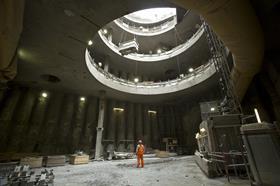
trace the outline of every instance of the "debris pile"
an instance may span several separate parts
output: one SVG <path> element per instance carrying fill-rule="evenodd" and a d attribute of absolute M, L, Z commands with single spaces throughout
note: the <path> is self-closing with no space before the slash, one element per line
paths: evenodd
<path fill-rule="evenodd" d="M 30 166 L 28 165 L 20 165 L 18 166 L 17 166 L 5 176 L 1 177 L 0 185 L 26 185 L 31 186 L 44 185 L 53 185 L 54 179 L 55 177 L 52 169 L 48 171 L 47 169 L 42 170 L 40 174 L 35 174 L 35 172 L 30 170 Z"/>

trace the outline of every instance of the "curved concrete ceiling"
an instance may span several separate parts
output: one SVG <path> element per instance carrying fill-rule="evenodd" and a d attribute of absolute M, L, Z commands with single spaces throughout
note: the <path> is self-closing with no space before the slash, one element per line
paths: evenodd
<path fill-rule="evenodd" d="M 71 0 L 66 2 L 62 1 L 26 1 L 26 11 L 23 31 L 19 48 L 23 51 L 25 57 L 21 57 L 19 68 L 19 74 L 17 78 L 18 82 L 32 82 L 37 81 L 37 85 L 62 89 L 78 90 L 80 92 L 93 92 L 105 88 L 93 82 L 92 78 L 87 70 L 83 59 L 84 49 L 89 38 L 101 28 L 101 26 L 117 18 L 140 9 L 163 6 L 175 6 L 169 3 L 157 0 L 152 2 L 147 0 L 137 1 L 132 0 L 128 1 L 117 0 L 111 1 L 97 0 L 75 1 Z M 175 2 L 185 7 L 196 10 L 204 16 L 208 22 L 232 52 L 234 56 L 235 62 L 233 73 L 233 79 L 235 83 L 239 98 L 242 98 L 254 74 L 259 70 L 261 62 L 263 50 L 262 33 L 256 17 L 248 0 L 217 0 L 213 1 L 197 0 L 176 0 Z M 62 81 L 55 85 L 44 84 L 39 78 L 41 74 L 46 74 L 48 73 L 59 76 Z M 113 97 L 116 93 L 108 90 L 108 92 Z M 72 14 L 66 14 L 69 10 Z"/>
<path fill-rule="evenodd" d="M 237 97 L 241 100 L 246 92 L 249 85 L 254 76 L 260 69 L 264 51 L 264 47 L 263 34 L 258 20 L 249 1 L 247 0 L 217 0 L 213 1 L 197 0 L 175 0 L 173 1 L 185 7 L 195 10 L 202 15 L 232 53 L 234 57 L 234 66 L 232 70 L 232 79 L 235 89 Z"/>

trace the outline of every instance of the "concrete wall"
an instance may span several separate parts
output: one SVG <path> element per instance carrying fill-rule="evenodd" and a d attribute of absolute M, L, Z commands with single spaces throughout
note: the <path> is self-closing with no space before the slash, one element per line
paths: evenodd
<path fill-rule="evenodd" d="M 38 152 L 50 154 L 70 153 L 78 149 L 82 149 L 88 151 L 94 147 L 95 147 L 95 141 L 97 120 L 98 108 L 98 100 L 94 97 L 87 97 L 85 102 L 81 101 L 79 95 L 57 92 L 48 92 L 48 97 L 42 97 L 42 91 L 37 89 L 23 88 L 12 88 L 8 90 L 1 90 L 0 103 L 0 126 L 1 124 L 0 152 Z"/>
<path fill-rule="evenodd" d="M 262 121 L 271 122 L 277 121 L 278 125 L 280 122 L 280 69 L 279 62 L 280 56 L 276 55 L 274 56 L 265 58 L 265 62 L 262 69 L 260 73 L 256 75 L 250 86 L 244 99 L 242 104 L 243 108 L 243 112 L 246 114 L 254 114 L 254 108 L 257 108 L 259 112 Z"/>
<path fill-rule="evenodd" d="M 165 149 L 165 148 L 161 143 L 163 137 L 177 137 L 176 130 L 176 126 L 181 126 L 181 120 L 175 110 L 176 106 L 164 105 L 151 105 L 138 103 L 115 101 L 116 100 L 107 99 L 107 104 L 108 106 L 105 113 L 105 123 L 103 140 L 106 140 L 105 149 L 111 149 L 107 146 L 110 144 L 113 144 L 115 150 L 127 150 L 130 148 L 131 151 L 135 150 L 129 145 L 135 146 L 138 140 L 142 139 L 147 148 L 160 149 L 158 148 Z M 115 107 L 124 109 L 124 111 L 114 111 L 113 108 Z M 148 110 L 158 111 L 156 114 L 148 113 Z M 163 109 L 166 112 L 162 112 Z"/>
<path fill-rule="evenodd" d="M 11 87 L 10 89 L 4 90 L 0 90 L 0 152 L 40 152 L 46 154 L 53 154 L 72 153 L 76 150 L 81 149 L 88 152 L 92 151 L 95 147 L 97 119 L 98 119 L 98 105 L 99 99 L 96 97 L 86 97 L 85 101 L 80 101 L 80 95 L 60 92 L 47 91 L 48 95 L 45 99 L 42 95 L 43 90 L 25 87 Z M 125 150 L 133 151 L 136 143 L 138 139 L 142 139 L 148 148 L 157 148 L 166 149 L 161 142 L 163 137 L 177 137 L 181 143 L 190 142 L 182 139 L 187 134 L 192 134 L 193 132 L 189 130 L 189 126 L 187 123 L 184 129 L 186 133 L 182 133 L 182 118 L 176 105 L 155 105 L 127 102 L 116 100 L 106 99 L 103 140 L 111 140 L 113 145 L 114 150 L 124 151 Z M 123 108 L 123 113 L 112 109 L 116 107 Z M 148 110 L 156 110 L 156 114 L 148 113 Z"/>

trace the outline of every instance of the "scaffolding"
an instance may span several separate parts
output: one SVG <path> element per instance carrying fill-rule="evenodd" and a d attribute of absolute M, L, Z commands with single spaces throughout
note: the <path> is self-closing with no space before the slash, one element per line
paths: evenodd
<path fill-rule="evenodd" d="M 213 60 L 215 65 L 216 71 L 219 76 L 219 82 L 221 89 L 222 95 L 224 95 L 224 99 L 221 104 L 223 113 L 242 113 L 242 109 L 238 98 L 236 95 L 234 86 L 231 77 L 231 71 L 227 56 L 228 56 L 229 52 L 229 51 L 207 23 L 201 18 L 202 23 L 208 44 L 211 54 Z"/>

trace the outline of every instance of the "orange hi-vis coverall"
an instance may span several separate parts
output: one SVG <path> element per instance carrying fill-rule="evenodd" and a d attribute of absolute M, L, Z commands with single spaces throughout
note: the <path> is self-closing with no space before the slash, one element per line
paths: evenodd
<path fill-rule="evenodd" d="M 137 167 L 139 167 L 141 163 L 141 167 L 143 168 L 144 166 L 144 162 L 143 157 L 145 150 L 145 148 L 143 144 L 138 144 L 136 149 L 137 161 Z"/>

